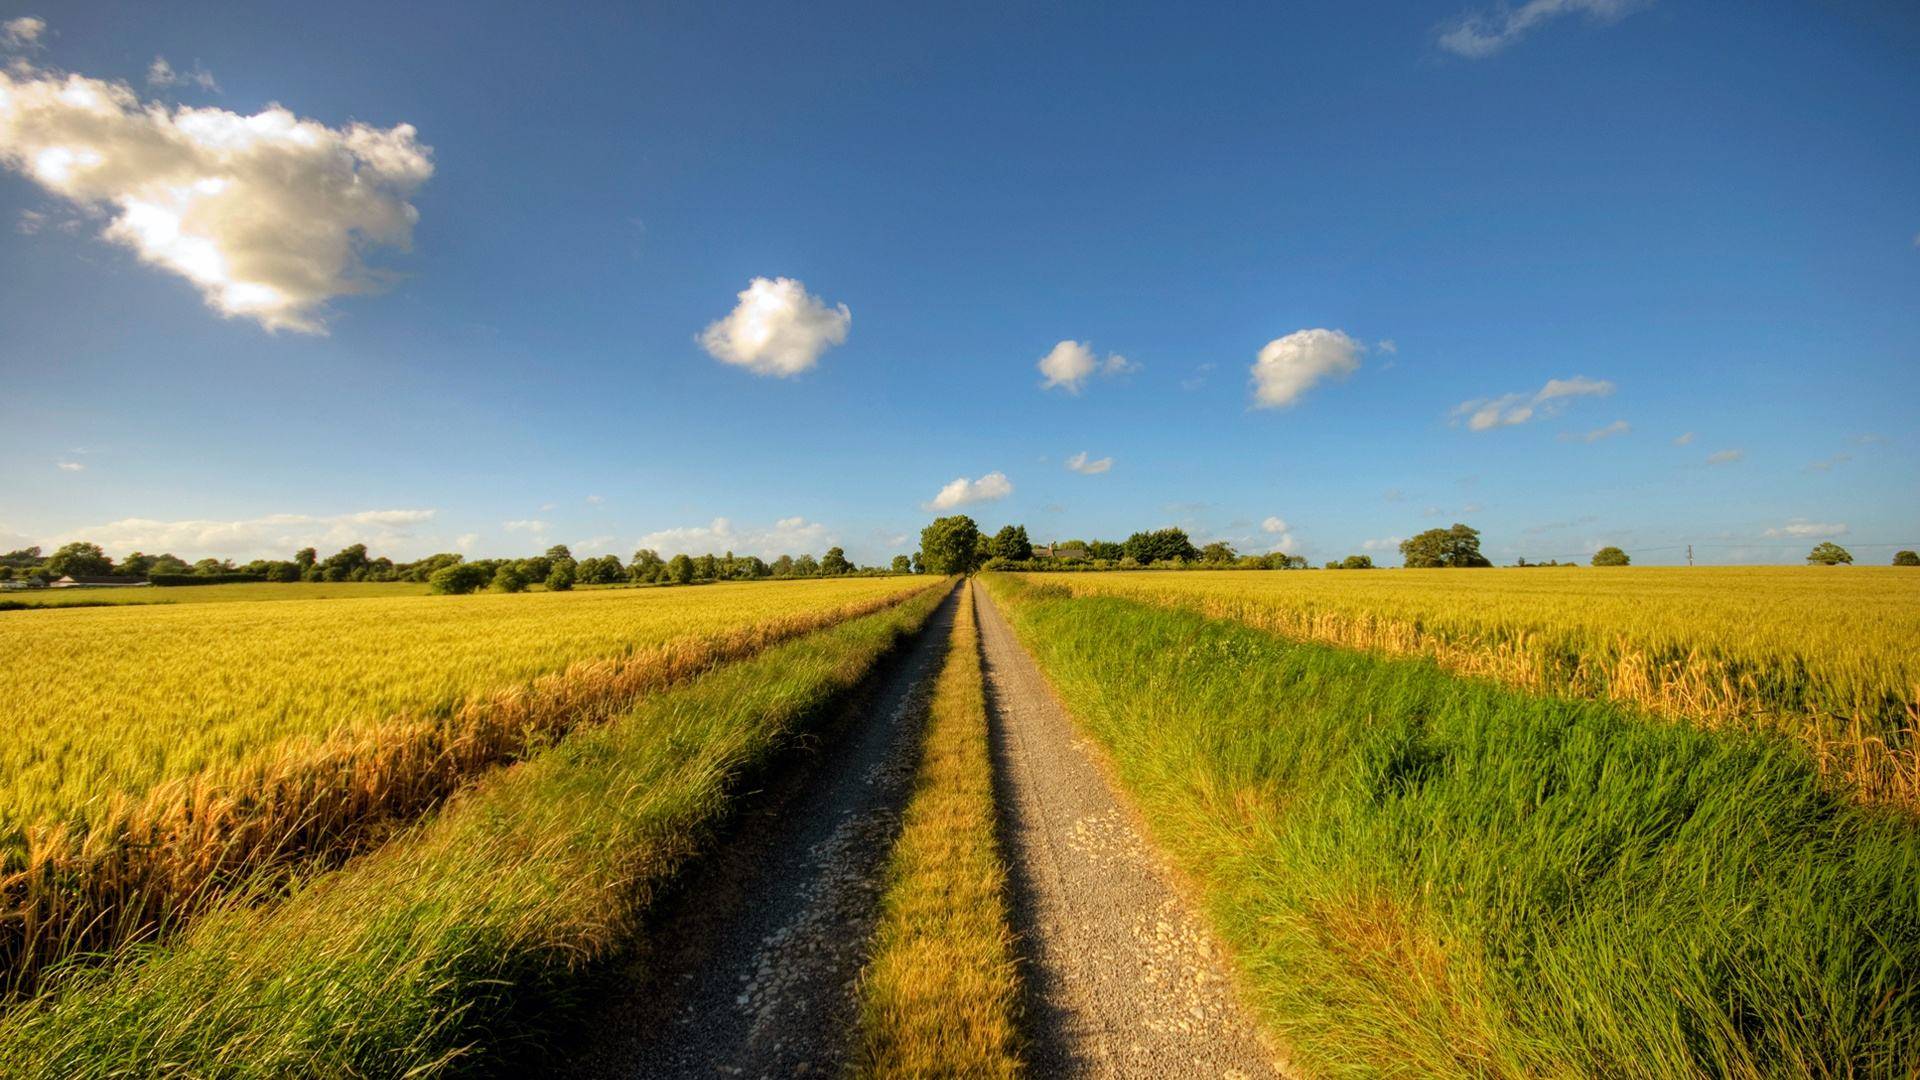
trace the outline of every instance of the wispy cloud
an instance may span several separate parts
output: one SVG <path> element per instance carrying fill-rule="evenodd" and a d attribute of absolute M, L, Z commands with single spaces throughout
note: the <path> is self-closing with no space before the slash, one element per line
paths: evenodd
<path fill-rule="evenodd" d="M 1035 364 L 1044 377 L 1041 389 L 1063 388 L 1070 394 L 1078 394 L 1092 376 L 1110 377 L 1137 372 L 1141 366 L 1117 353 L 1111 353 L 1104 359 L 1099 358 L 1089 343 L 1070 340 L 1061 340 Z"/>
<path fill-rule="evenodd" d="M 944 510 L 975 503 L 1001 500 L 1013 492 L 1013 485 L 1004 473 L 994 471 L 973 480 L 962 477 L 949 482 L 925 505 L 927 509 Z"/>
<path fill-rule="evenodd" d="M 807 292 L 803 283 L 795 279 L 755 277 L 737 297 L 738 303 L 729 314 L 706 327 L 697 340 L 712 358 L 765 376 L 790 377 L 815 367 L 825 350 L 846 342 L 851 322 L 850 310 L 844 303 L 830 308 L 822 299 Z"/>
<path fill-rule="evenodd" d="M 1764 536 L 1768 538 L 1784 538 L 1807 539 L 1833 538 L 1845 535 L 1849 532 L 1849 526 L 1844 523 L 1830 523 L 1816 522 L 1803 518 L 1794 518 L 1784 525 L 1766 530 Z"/>
<path fill-rule="evenodd" d="M 665 556 L 683 553 L 693 555 L 731 551 L 770 558 L 783 554 L 819 553 L 834 542 L 834 532 L 825 525 L 798 515 L 780 519 L 766 527 L 740 526 L 727 517 L 715 517 L 707 525 L 672 528 L 649 533 L 637 539 L 637 547 L 652 549 Z"/>
<path fill-rule="evenodd" d="M 1496 8 L 1463 14 L 1440 31 L 1437 43 L 1441 49 L 1467 59 L 1481 59 L 1495 54 L 1516 43 L 1537 27 L 1559 18 L 1577 13 L 1586 15 L 1596 23 L 1612 23 L 1644 5 L 1649 0 L 1529 0 L 1517 7 L 1502 5 Z"/>
<path fill-rule="evenodd" d="M 1090 461 L 1087 452 L 1082 451 L 1068 458 L 1066 462 L 1066 468 L 1082 475 L 1095 475 L 1107 472 L 1112 468 L 1113 460 L 1110 456 Z"/>
<path fill-rule="evenodd" d="M 1343 331 L 1321 328 L 1299 330 L 1271 341 L 1263 346 L 1250 370 L 1254 389 L 1254 408 L 1285 408 L 1296 404 L 1307 391 L 1324 380 L 1346 378 L 1359 369 L 1363 346 Z"/>
<path fill-rule="evenodd" d="M 1591 444 L 1631 431 L 1631 425 L 1622 418 L 1607 425 L 1581 433 L 1562 432 L 1558 436 L 1559 441 L 1576 442 Z"/>
<path fill-rule="evenodd" d="M 1745 455 L 1743 449 L 1723 449 L 1709 454 L 1706 459 L 1707 463 L 1711 465 L 1729 464 L 1741 461 Z"/>
<path fill-rule="evenodd" d="M 589 505 L 599 505 L 604 504 L 605 500 L 603 496 L 596 494 L 590 494 L 585 497 L 584 502 Z"/>
<path fill-rule="evenodd" d="M 111 553 L 122 554 L 137 550 L 151 552 L 169 551 L 187 557 L 209 556 L 243 558 L 276 556 L 284 558 L 301 547 L 337 548 L 360 542 L 382 550 L 415 538 L 417 527 L 431 522 L 437 514 L 433 509 L 369 510 L 341 515 L 277 514 L 242 520 L 161 520 L 132 518 L 76 529 L 71 538 L 98 542 Z"/>
<path fill-rule="evenodd" d="M 548 531 L 551 527 L 549 522 L 537 519 L 521 519 L 502 522 L 502 528 L 509 532 L 516 532 L 539 536 Z"/>
<path fill-rule="evenodd" d="M 21 50 L 37 48 L 47 28 L 47 24 L 43 19 L 32 16 L 22 16 L 0 23 L 0 46 L 12 49 Z"/>
<path fill-rule="evenodd" d="M 1806 467 L 1808 472 L 1830 472 L 1838 466 L 1852 460 L 1852 455 L 1844 452 L 1838 452 L 1826 458 L 1809 463 Z"/>
<path fill-rule="evenodd" d="M 177 72 L 163 56 L 156 56 L 149 66 L 146 78 L 148 86 L 158 89 L 163 89 L 181 85 L 197 86 L 204 91 L 217 93 L 220 89 L 213 75 L 196 61 L 192 70 L 187 72 Z"/>
<path fill-rule="evenodd" d="M 76 473 L 86 470 L 85 464 L 73 461 L 60 461 L 56 463 L 56 467 L 63 471 Z"/>
<path fill-rule="evenodd" d="M 1688 431 L 1672 439 L 1673 446 L 1686 446 L 1691 444 L 1696 439 L 1696 432 Z"/>
<path fill-rule="evenodd" d="M 1270 544 L 1269 551 L 1284 552 L 1296 547 L 1296 538 L 1289 523 L 1277 516 L 1269 516 L 1262 521 L 1260 526 L 1261 532 L 1265 534 Z"/>
<path fill-rule="evenodd" d="M 1403 541 L 1404 537 L 1394 536 L 1369 539 L 1362 541 L 1361 548 L 1366 551 L 1395 551 Z"/>
<path fill-rule="evenodd" d="M 1457 405 L 1451 413 L 1456 425 L 1464 419 L 1469 430 L 1478 432 L 1506 426 L 1513 426 L 1557 415 L 1569 400 L 1577 397 L 1610 395 L 1616 388 L 1611 381 L 1575 376 L 1565 379 L 1550 379 L 1540 390 L 1529 393 L 1511 393 L 1492 398 L 1473 399 Z"/>

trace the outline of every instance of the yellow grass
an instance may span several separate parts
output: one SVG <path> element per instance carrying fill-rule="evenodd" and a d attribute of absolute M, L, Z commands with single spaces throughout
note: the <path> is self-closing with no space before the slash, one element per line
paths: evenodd
<path fill-rule="evenodd" d="M 1614 568 L 1272 572 L 1160 572 L 1030 575 L 1081 594 L 1115 595 L 1191 609 L 1301 638 L 1393 654 L 1429 656 L 1451 670 L 1541 692 L 1605 698 L 1716 727 L 1755 726 L 1787 731 L 1806 742 L 1828 776 L 1869 798 L 1920 808 L 1920 769 L 1915 729 L 1920 723 L 1920 573 L 1892 567 L 1777 567 L 1769 568 Z"/>
<path fill-rule="evenodd" d="M 866 1077 L 1013 1077 L 1021 1074 L 1015 1019 L 1018 985 L 1006 905 L 1006 872 L 998 853 L 986 716 L 971 589 L 962 598 L 946 662 L 935 689 L 921 767 L 902 831 L 892 854 L 873 953 L 863 977 L 860 1042 L 853 1074 Z"/>
<path fill-rule="evenodd" d="M 76 951 L 111 947 L 164 926 L 260 869 L 355 850 L 386 826 L 430 807 L 476 771 L 524 754 L 578 725 L 616 714 L 641 695 L 792 637 L 887 605 L 928 584 L 926 579 L 893 578 L 592 593 L 322 601 L 44 612 L 0 623 L 0 643 L 20 660 L 25 692 L 0 703 L 0 727 L 17 735 L 0 747 L 0 856 L 0 992 L 23 989 L 41 964 Z"/>

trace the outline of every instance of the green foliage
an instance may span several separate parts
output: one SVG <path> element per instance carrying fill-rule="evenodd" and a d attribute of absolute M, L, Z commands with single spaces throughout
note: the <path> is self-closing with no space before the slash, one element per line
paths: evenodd
<path fill-rule="evenodd" d="M 693 560 L 683 553 L 674 556 L 666 565 L 665 580 L 677 584 L 688 584 L 694 580 L 695 570 Z"/>
<path fill-rule="evenodd" d="M 818 576 L 821 566 L 816 558 L 810 554 L 803 554 L 793 560 L 791 572 L 794 577 L 809 577 Z"/>
<path fill-rule="evenodd" d="M 1900 550 L 1893 555 L 1892 565 L 1897 566 L 1909 567 L 1920 566 L 1920 554 L 1912 550 Z"/>
<path fill-rule="evenodd" d="M 1175 526 L 1151 532 L 1135 532 L 1120 547 L 1125 556 L 1143 565 L 1166 561 L 1190 562 L 1199 558 L 1200 552 L 1194 547 L 1185 531 Z"/>
<path fill-rule="evenodd" d="M 1023 525 L 1010 525 L 1002 527 L 990 541 L 988 552 L 990 557 L 1019 561 L 1030 560 L 1033 556 L 1033 550 L 1027 531 Z"/>
<path fill-rule="evenodd" d="M 902 574 L 913 572 L 911 559 L 906 555 L 896 555 L 891 561 L 891 569 L 893 573 Z"/>
<path fill-rule="evenodd" d="M 571 560 L 562 559 L 553 561 L 552 567 L 544 582 L 546 589 L 555 592 L 563 592 L 572 590 L 576 581 L 575 566 Z"/>
<path fill-rule="evenodd" d="M 1200 561 L 1209 565 L 1220 566 L 1232 563 L 1239 557 L 1232 545 L 1224 541 L 1216 541 L 1208 544 L 1200 549 Z"/>
<path fill-rule="evenodd" d="M 921 552 L 923 560 L 929 571 L 936 574 L 970 573 L 984 561 L 979 549 L 983 539 L 975 522 L 967 515 L 953 515 L 936 519 L 923 529 L 921 536 Z"/>
<path fill-rule="evenodd" d="M 267 580 L 263 575 L 238 572 L 231 573 L 185 574 L 155 573 L 149 577 L 150 584 L 156 587 L 202 586 L 257 582 Z"/>
<path fill-rule="evenodd" d="M 1400 544 L 1405 566 L 1411 568 L 1465 567 L 1491 567 L 1491 562 L 1481 554 L 1479 532 L 1464 524 L 1456 523 L 1449 528 L 1438 528 L 1427 530 L 1405 540 Z"/>
<path fill-rule="evenodd" d="M 1609 566 L 1626 566 L 1630 564 L 1630 558 L 1624 550 L 1616 546 L 1605 546 L 1598 549 L 1592 557 L 1591 564 L 1596 567 Z"/>
<path fill-rule="evenodd" d="M 614 584 L 628 579 L 628 573 L 616 556 L 607 555 L 600 557 L 591 557 L 578 562 L 576 570 L 577 579 L 581 584 L 599 585 Z M 563 561 L 565 557 L 560 557 L 555 561 Z"/>
<path fill-rule="evenodd" d="M 510 563 L 499 566 L 493 576 L 489 587 L 491 591 L 498 593 L 518 593 L 526 590 L 528 583 L 517 567 Z"/>
<path fill-rule="evenodd" d="M 436 594 L 470 594 L 487 585 L 492 577 L 483 565 L 475 563 L 458 563 L 445 566 L 432 573 L 428 580 L 429 591 Z"/>
<path fill-rule="evenodd" d="M 829 548 L 820 561 L 820 573 L 824 576 L 838 576 L 853 572 L 854 566 L 847 559 L 843 549 L 837 546 Z"/>
<path fill-rule="evenodd" d="M 112 573 L 112 563 L 98 544 L 77 541 L 61 546 L 46 560 L 46 568 L 56 577 L 65 575 L 82 576 L 102 576 Z"/>
<path fill-rule="evenodd" d="M 628 568 L 630 578 L 637 582 L 651 582 L 658 581 L 666 570 L 666 564 L 657 551 L 650 549 L 640 549 L 635 551 Z"/>
<path fill-rule="evenodd" d="M 1851 565 L 1854 561 L 1852 556 L 1846 549 L 1831 541 L 1823 541 L 1812 549 L 1806 559 L 1807 563 L 1817 565 Z"/>

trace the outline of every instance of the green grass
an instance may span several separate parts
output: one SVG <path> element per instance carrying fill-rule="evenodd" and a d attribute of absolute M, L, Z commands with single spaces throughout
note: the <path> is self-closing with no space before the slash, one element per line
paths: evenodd
<path fill-rule="evenodd" d="M 315 879 L 276 903 L 215 913 L 172 942 L 115 969 L 72 969 L 55 991 L 0 1018 L 0 1075 L 11 1077 L 382 1075 L 430 1075 L 482 1065 L 550 1031 L 582 972 L 635 947 L 647 904 L 710 840 L 743 778 L 768 765 L 791 739 L 932 611 L 947 590 L 933 588 L 896 607 L 785 644 L 642 703 L 621 719 L 577 733 L 526 763 L 500 771 L 370 855 Z"/>
<path fill-rule="evenodd" d="M 872 953 L 862 977 L 860 1032 L 852 1075 L 864 1077 L 1014 1077 L 1022 1074 L 1016 1019 L 1019 985 L 1006 900 L 1006 869 L 999 855 L 985 697 L 971 593 L 963 596 L 945 663 L 934 690 L 921 763 L 901 833 L 891 854 Z"/>
<path fill-rule="evenodd" d="M 328 583 L 244 583 L 198 586 L 36 589 L 0 591 L 0 610 L 42 608 L 177 604 L 392 597 L 426 595 L 429 588 L 423 583 L 401 582 L 336 582 Z"/>
<path fill-rule="evenodd" d="M 1711 732 L 1600 702 L 1538 696 L 1448 674 L 1428 660 L 1392 659 L 1280 638 L 1230 622 L 1120 599 L 1084 598 L 997 577 L 990 584 L 1085 730 L 1107 749 L 1158 839 L 1204 892 L 1209 913 L 1243 969 L 1253 1004 L 1311 1072 L 1328 1076 L 1899 1077 L 1920 1071 L 1920 830 L 1906 812 L 1857 806 L 1821 784 L 1804 748 L 1784 736 Z"/>

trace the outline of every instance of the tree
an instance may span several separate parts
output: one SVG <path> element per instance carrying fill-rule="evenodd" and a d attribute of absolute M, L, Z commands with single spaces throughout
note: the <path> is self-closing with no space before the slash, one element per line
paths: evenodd
<path fill-rule="evenodd" d="M 839 576 L 852 572 L 855 567 L 847 560 L 843 549 L 837 546 L 829 548 L 820 561 L 820 573 L 824 576 Z"/>
<path fill-rule="evenodd" d="M 47 559 L 46 568 L 56 577 L 67 575 L 81 576 L 86 575 L 96 576 L 110 574 L 112 567 L 111 561 L 98 544 L 77 541 L 63 546 Z"/>
<path fill-rule="evenodd" d="M 891 562 L 892 573 L 903 574 L 912 572 L 912 566 L 911 559 L 906 555 L 896 555 Z"/>
<path fill-rule="evenodd" d="M 1920 554 L 1912 550 L 1900 550 L 1893 555 L 1892 566 L 1920 566 Z"/>
<path fill-rule="evenodd" d="M 1630 558 L 1624 550 L 1616 546 L 1604 546 L 1597 550 L 1592 557 L 1591 564 L 1596 567 L 1609 566 L 1626 566 L 1630 564 Z"/>
<path fill-rule="evenodd" d="M 809 577 L 818 576 L 820 565 L 817 559 L 809 553 L 804 553 L 794 560 L 792 571 L 794 577 Z"/>
<path fill-rule="evenodd" d="M 271 582 L 282 583 L 293 583 L 298 581 L 300 576 L 300 569 L 296 563 L 289 561 L 273 561 L 268 564 L 265 573 L 266 579 Z"/>
<path fill-rule="evenodd" d="M 1406 568 L 1463 567 L 1491 567 L 1491 562 L 1481 554 L 1478 531 L 1464 524 L 1456 523 L 1450 528 L 1426 530 L 1402 542 L 1400 548 Z"/>
<path fill-rule="evenodd" d="M 317 550 L 311 547 L 307 547 L 295 552 L 294 561 L 302 574 L 314 567 L 317 561 Z"/>
<path fill-rule="evenodd" d="M 561 544 L 557 544 L 550 547 L 545 553 L 546 557 L 553 559 L 572 559 L 573 557 L 567 545 Z"/>
<path fill-rule="evenodd" d="M 923 559 L 930 572 L 941 574 L 970 573 L 983 561 L 979 549 L 981 537 L 977 524 L 967 515 L 955 515 L 936 519 L 922 530 L 921 549 Z"/>
<path fill-rule="evenodd" d="M 1005 526 L 995 534 L 989 545 L 989 556 L 1017 561 L 1030 560 L 1033 556 L 1032 546 L 1027 532 L 1023 525 L 1017 526 L 1009 524 Z"/>
<path fill-rule="evenodd" d="M 1846 549 L 1831 541 L 1824 541 L 1812 549 L 1806 560 L 1809 564 L 1828 565 L 1852 564 L 1854 560 L 1851 554 Z"/>
<path fill-rule="evenodd" d="M 790 555 L 782 554 L 776 558 L 770 567 L 771 574 L 776 577 L 788 577 L 794 574 L 795 559 Z"/>
<path fill-rule="evenodd" d="M 453 563 L 434 571 L 429 578 L 430 591 L 437 594 L 469 594 L 488 583 L 489 575 L 485 567 L 479 564 Z"/>
<path fill-rule="evenodd" d="M 525 591 L 528 582 L 512 563 L 505 563 L 498 567 L 493 576 L 490 586 L 491 591 L 503 593 L 517 593 Z"/>
<path fill-rule="evenodd" d="M 573 590 L 575 582 L 575 564 L 569 559 L 551 560 L 552 565 L 549 574 L 543 581 L 548 591 L 561 592 Z"/>
<path fill-rule="evenodd" d="M 1237 557 L 1237 553 L 1230 543 L 1223 541 L 1215 541 L 1204 546 L 1200 551 L 1200 560 L 1210 565 L 1223 565 L 1232 563 Z"/>
<path fill-rule="evenodd" d="M 1171 527 L 1151 532 L 1135 532 L 1121 546 L 1125 556 L 1145 566 L 1160 561 L 1174 561 L 1189 562 L 1199 558 L 1200 554 L 1183 529 Z"/>
<path fill-rule="evenodd" d="M 1344 569 L 1371 569 L 1376 568 L 1370 556 L 1363 554 L 1352 554 L 1345 558 L 1340 567 Z"/>
<path fill-rule="evenodd" d="M 629 575 L 634 581 L 649 582 L 658 580 L 665 568 L 665 562 L 654 549 L 640 549 L 635 551 L 629 566 Z"/>
<path fill-rule="evenodd" d="M 1095 540 L 1087 544 L 1088 556 L 1095 560 L 1116 561 L 1126 556 L 1124 545 L 1115 542 Z"/>
<path fill-rule="evenodd" d="M 919 574 L 927 572 L 923 556 L 920 551 L 915 551 L 912 556 L 911 561 L 912 573 Z"/>
<path fill-rule="evenodd" d="M 695 581 L 711 581 L 718 580 L 720 576 L 719 560 L 711 552 L 693 559 L 693 576 Z"/>
<path fill-rule="evenodd" d="M 690 583 L 694 576 L 694 565 L 692 559 L 683 553 L 675 556 L 667 562 L 665 579 L 671 582 L 684 585 Z"/>

